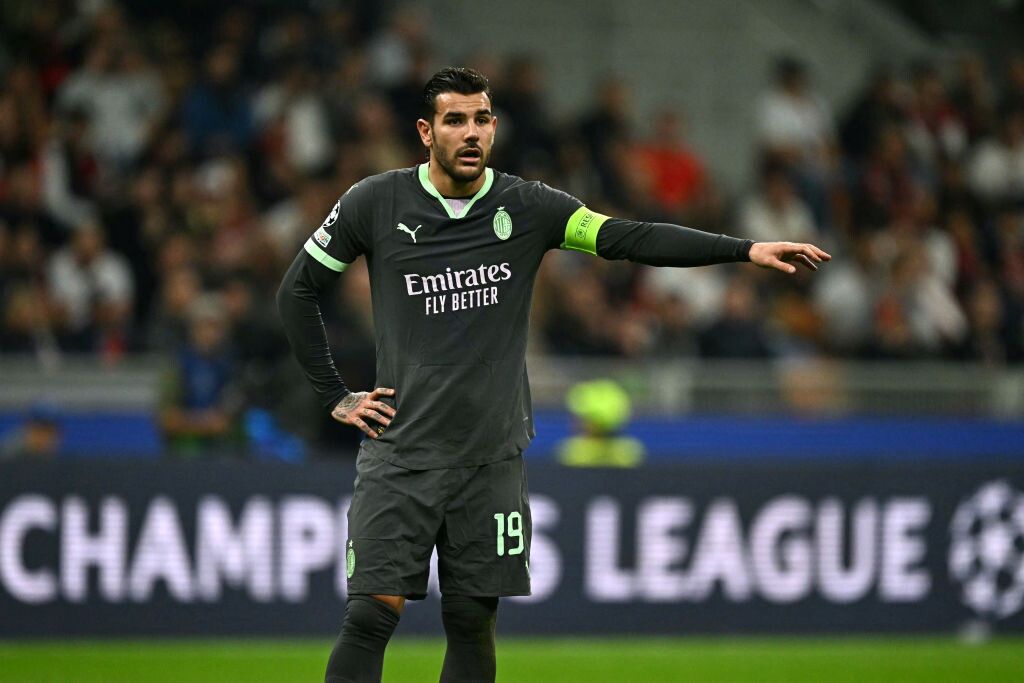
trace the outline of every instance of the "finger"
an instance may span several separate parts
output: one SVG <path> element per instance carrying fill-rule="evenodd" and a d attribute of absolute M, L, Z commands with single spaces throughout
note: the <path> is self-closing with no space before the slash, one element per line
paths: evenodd
<path fill-rule="evenodd" d="M 395 409 L 388 405 L 384 403 L 378 401 L 374 401 L 370 403 L 369 402 L 368 407 L 372 408 L 391 417 L 393 417 L 396 413 Z"/>
<path fill-rule="evenodd" d="M 830 254 L 819 248 L 814 245 L 807 245 L 824 261 L 828 261 L 832 258 Z"/>
<path fill-rule="evenodd" d="M 820 257 L 813 248 L 812 245 L 805 244 L 800 252 L 810 259 L 817 262 L 822 262 Z"/>
<path fill-rule="evenodd" d="M 365 422 L 357 417 L 352 417 L 349 423 L 350 424 L 357 427 L 361 430 L 366 434 L 372 438 L 377 438 L 377 434 L 375 430 L 371 429 Z"/>
<path fill-rule="evenodd" d="M 380 398 L 386 396 L 394 396 L 395 390 L 392 388 L 377 387 L 370 394 L 370 399 L 375 399 Z"/>
<path fill-rule="evenodd" d="M 375 410 L 369 408 L 365 408 L 360 411 L 360 415 L 365 419 L 373 420 L 387 426 L 390 424 L 391 420 Z"/>
<path fill-rule="evenodd" d="M 818 270 L 817 266 L 811 261 L 809 257 L 802 253 L 795 255 L 794 260 L 800 263 L 810 270 L 814 271 Z"/>
<path fill-rule="evenodd" d="M 792 274 L 796 272 L 796 267 L 789 264 L 783 262 L 777 258 L 773 258 L 768 261 L 769 266 L 788 274 Z"/>

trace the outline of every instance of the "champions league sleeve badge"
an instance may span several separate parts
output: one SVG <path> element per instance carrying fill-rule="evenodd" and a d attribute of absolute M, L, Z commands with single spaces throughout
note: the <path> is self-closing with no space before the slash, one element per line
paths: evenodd
<path fill-rule="evenodd" d="M 326 248 L 331 240 L 331 236 L 325 228 L 321 227 L 315 232 L 313 236 L 316 242 L 320 244 L 321 247 Z"/>

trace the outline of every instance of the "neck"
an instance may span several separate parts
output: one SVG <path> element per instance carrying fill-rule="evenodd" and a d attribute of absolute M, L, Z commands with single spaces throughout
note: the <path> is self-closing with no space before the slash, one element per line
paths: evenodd
<path fill-rule="evenodd" d="M 454 179 L 437 164 L 432 156 L 428 165 L 428 176 L 432 184 L 443 197 L 469 197 L 477 193 L 482 188 L 487 174 L 482 173 L 475 179 L 471 181 L 461 182 Z"/>

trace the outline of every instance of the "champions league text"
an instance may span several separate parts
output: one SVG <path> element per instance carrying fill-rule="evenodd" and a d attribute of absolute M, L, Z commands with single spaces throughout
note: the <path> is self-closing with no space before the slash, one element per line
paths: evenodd
<path fill-rule="evenodd" d="M 933 517 L 930 503 L 922 497 L 863 498 L 853 503 L 834 498 L 817 501 L 795 495 L 779 496 L 741 516 L 738 503 L 726 496 L 702 506 L 683 496 L 650 496 L 631 504 L 603 494 L 591 498 L 579 509 L 569 510 L 549 496 L 539 494 L 531 497 L 534 526 L 531 554 L 532 596 L 511 598 L 514 603 L 552 600 L 563 581 L 578 581 L 585 599 L 594 603 L 700 603 L 719 593 L 732 603 L 760 600 L 784 605 L 813 596 L 828 603 L 845 604 L 870 598 L 888 604 L 917 602 L 927 597 L 935 582 L 923 562 L 928 551 L 924 534 Z M 136 506 L 120 495 L 107 495 L 99 499 L 22 494 L 0 508 L 0 595 L 31 606 L 60 602 L 146 603 L 155 598 L 181 603 L 218 603 L 231 591 L 240 592 L 256 603 L 301 603 L 315 596 L 314 575 L 324 575 L 336 596 L 346 595 L 346 551 L 348 498 L 330 499 L 312 495 L 290 495 L 277 500 L 254 495 L 233 506 L 214 493 L 193 502 L 158 495 Z M 579 515 L 581 570 L 568 579 L 563 571 L 565 547 L 578 547 L 555 532 L 568 515 Z M 439 596 L 436 570 L 432 570 L 428 593 Z"/>
<path fill-rule="evenodd" d="M 408 296 L 424 295 L 425 314 L 430 315 L 492 305 L 498 303 L 498 287 L 486 285 L 511 279 L 512 275 L 508 262 L 497 265 L 481 265 L 476 268 L 454 271 L 449 267 L 442 273 L 432 275 L 404 274 Z"/>

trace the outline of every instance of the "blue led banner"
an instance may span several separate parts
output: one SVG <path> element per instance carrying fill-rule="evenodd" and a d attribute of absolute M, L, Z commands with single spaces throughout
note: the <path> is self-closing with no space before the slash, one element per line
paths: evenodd
<path fill-rule="evenodd" d="M 534 530 L 531 562 L 534 596 L 503 601 L 499 627 L 502 633 L 749 633 L 950 632 L 980 620 L 1001 631 L 1024 631 L 1024 461 L 1004 460 L 868 463 L 842 460 L 657 463 L 641 470 L 568 470 L 541 463 L 529 464 Z M 332 635 L 339 625 L 344 603 L 347 507 L 354 473 L 352 466 L 77 461 L 51 464 L 17 463 L 0 466 L 0 637 L 134 635 Z M 439 632 L 436 587 L 430 597 L 407 608 L 399 633 Z"/>

